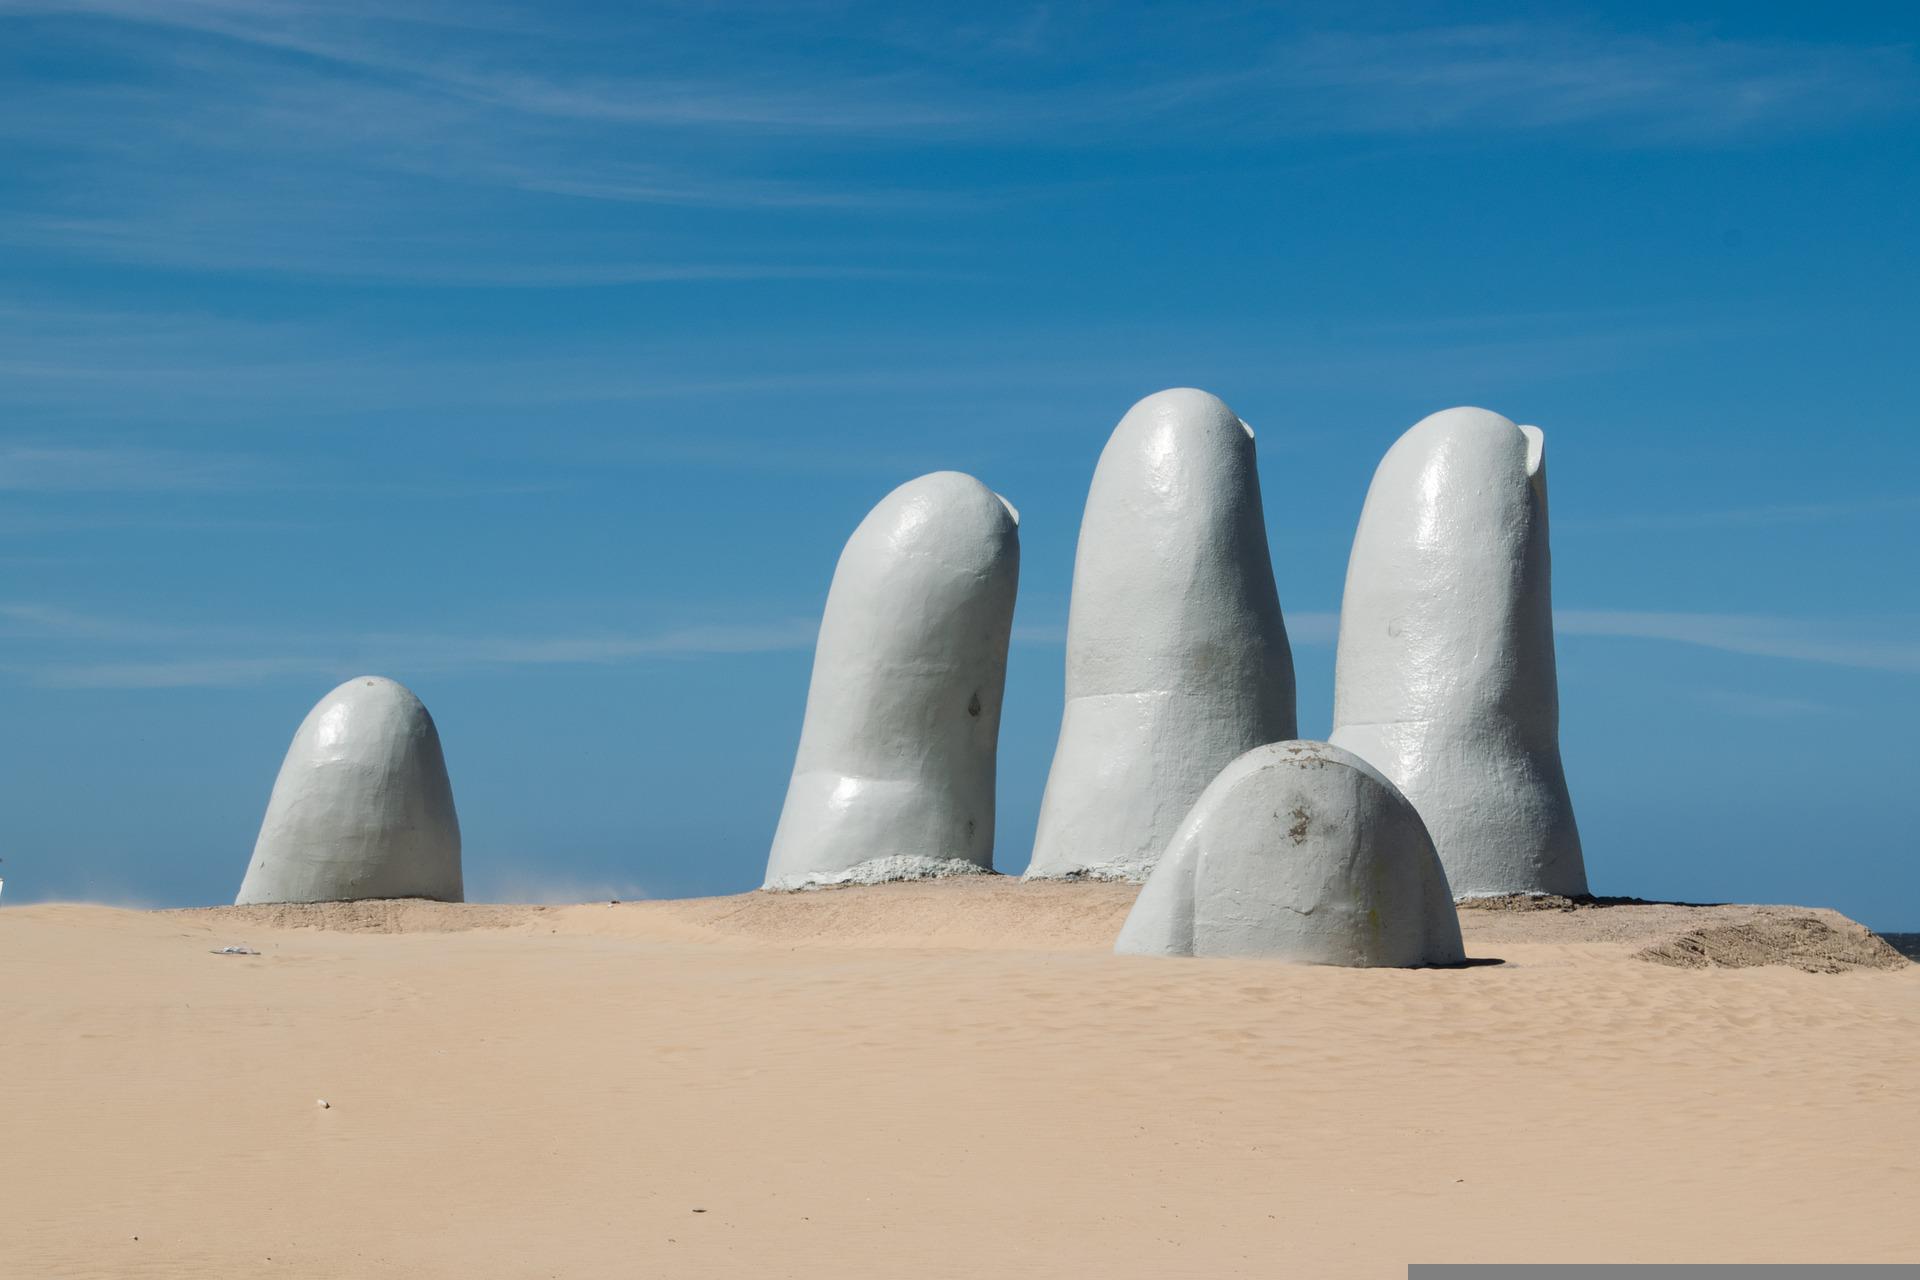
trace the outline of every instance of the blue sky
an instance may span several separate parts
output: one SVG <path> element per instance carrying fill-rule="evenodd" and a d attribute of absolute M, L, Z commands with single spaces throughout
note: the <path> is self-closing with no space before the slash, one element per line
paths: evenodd
<path fill-rule="evenodd" d="M 1296 649 L 1303 733 L 1328 731 L 1336 613 L 1354 521 L 1381 451 L 1426 412 L 1475 403 L 1544 427 L 1550 445 L 1565 756 L 1596 892 L 1833 904 L 1881 928 L 1920 928 L 1920 845 L 1911 811 L 1920 705 L 1920 493 L 1913 370 L 1920 327 L 1920 18 L 1909 5 L 1339 6 L 1111 6 L 300 4 L 263 0 L 0 0 L 0 864 L 9 902 L 66 896 L 179 905 L 231 898 L 288 738 L 310 704 L 341 678 L 376 671 L 412 685 L 440 721 L 462 817 L 473 896 L 554 898 L 735 892 L 758 884 L 802 716 L 812 634 L 840 543 L 895 483 L 940 467 L 977 473 L 1022 509 L 1023 577 L 1002 737 L 999 866 L 1023 869 L 1059 716 L 1066 598 L 1081 502 L 1103 439 L 1131 401 L 1167 385 L 1207 387 L 1256 427 L 1276 572 Z"/>

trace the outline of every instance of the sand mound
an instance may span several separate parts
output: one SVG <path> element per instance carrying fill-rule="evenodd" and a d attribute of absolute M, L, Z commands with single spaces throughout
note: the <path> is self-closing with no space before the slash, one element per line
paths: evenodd
<path fill-rule="evenodd" d="M 1775 965 L 1816 973 L 1836 973 L 1864 969 L 1901 969 L 1910 963 L 1887 942 L 1856 922 L 1827 920 L 1814 915 L 1759 916 L 1747 921 L 1694 929 L 1636 952 L 1636 958 L 1680 968 L 1747 968 Z"/>

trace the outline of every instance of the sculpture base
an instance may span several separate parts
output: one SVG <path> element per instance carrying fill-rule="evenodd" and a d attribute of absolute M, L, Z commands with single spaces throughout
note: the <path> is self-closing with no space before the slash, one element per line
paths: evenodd
<path fill-rule="evenodd" d="M 936 879 L 967 875 L 996 875 L 992 869 L 963 859 L 941 859 L 918 855 L 896 855 L 871 860 L 840 871 L 811 873 L 784 877 L 761 886 L 764 892 L 792 892 L 851 885 L 870 885 L 893 881 Z"/>

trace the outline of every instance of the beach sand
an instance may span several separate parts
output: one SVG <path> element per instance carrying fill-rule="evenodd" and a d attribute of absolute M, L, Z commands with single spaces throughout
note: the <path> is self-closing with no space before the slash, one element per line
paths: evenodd
<path fill-rule="evenodd" d="M 1461 913 L 1473 968 L 1380 972 L 1109 955 L 1132 889 L 981 878 L 802 894 L 549 908 L 386 903 L 165 912 L 54 905 L 0 909 L 0 1275 L 40 1276 L 1404 1276 L 1408 1261 L 1906 1261 L 1920 1256 L 1913 1190 L 1920 1153 L 1920 967 L 1850 968 L 1889 960 L 1838 916 L 1806 910 L 1638 906 Z M 1798 947 L 1814 967 L 1714 968 L 1703 956 L 1790 960 Z"/>

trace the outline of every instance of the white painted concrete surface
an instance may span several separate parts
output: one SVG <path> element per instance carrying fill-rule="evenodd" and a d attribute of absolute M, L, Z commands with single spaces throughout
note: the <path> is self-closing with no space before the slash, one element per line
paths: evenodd
<path fill-rule="evenodd" d="M 1290 741 L 1257 747 L 1231 763 L 1204 791 L 1149 877 L 1120 933 L 1115 950 L 1123 954 L 1273 958 L 1290 962 L 1358 967 L 1410 967 L 1461 963 L 1464 957 L 1461 935 L 1444 871 L 1415 809 L 1376 769 L 1351 753 L 1321 742 Z"/>
<path fill-rule="evenodd" d="M 236 904 L 310 902 L 410 897 L 462 902 L 461 836 L 440 740 L 432 717 L 409 689 L 387 678 L 365 676 L 346 681 L 323 698 L 302 722 L 284 759 Z"/>
<path fill-rule="evenodd" d="M 939 472 L 912 481 L 891 492 L 856 529 L 839 559 L 823 617 L 795 767 L 770 854 L 765 888 L 791 889 L 992 870 L 997 741 L 1019 565 L 1018 512 L 978 480 L 958 472 Z"/>
<path fill-rule="evenodd" d="M 1083 518 L 1073 579 L 1067 642 L 1065 707 L 1027 876 L 1144 879 L 1196 798 L 1222 767 L 1253 746 L 1295 736 L 1294 668 L 1270 561 L 1251 430 L 1217 397 L 1189 388 L 1153 394 L 1135 405 L 1117 426 L 1099 459 Z"/>
<path fill-rule="evenodd" d="M 1458 408 L 1431 415 L 1400 437 L 1380 463 L 1367 495 L 1350 560 L 1341 615 L 1332 742 L 1365 758 L 1396 784 L 1422 813 L 1458 897 L 1519 893 L 1581 895 L 1588 891 L 1582 849 L 1560 757 L 1543 433 L 1482 409 Z"/>

